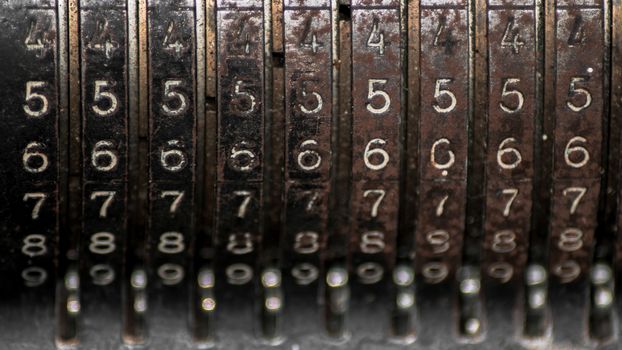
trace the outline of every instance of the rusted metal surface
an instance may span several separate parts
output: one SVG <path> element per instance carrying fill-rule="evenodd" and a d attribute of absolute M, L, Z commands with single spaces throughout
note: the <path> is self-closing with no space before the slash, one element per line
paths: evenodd
<path fill-rule="evenodd" d="M 466 1 L 426 1 L 421 3 L 420 16 L 420 70 L 420 86 L 421 106 L 419 126 L 419 156 L 420 174 L 416 240 L 417 250 L 416 269 L 428 282 L 437 283 L 453 275 L 460 262 L 465 217 L 467 142 L 468 131 L 467 122 L 469 107 L 469 70 L 468 66 L 469 48 L 469 34 Z"/>
<path fill-rule="evenodd" d="M 302 1 L 288 0 L 283 3 L 284 56 L 285 114 L 285 185 L 284 236 L 283 275 L 286 293 L 292 294 L 292 303 L 307 304 L 306 308 L 318 319 L 320 309 L 315 303 L 322 280 L 324 250 L 328 233 L 330 178 L 332 155 L 331 139 L 333 115 L 333 77 L 332 73 L 333 57 L 333 24 L 331 18 L 331 2 L 327 0 Z M 290 304 L 286 322 L 300 322 L 298 318 L 292 317 L 294 310 Z M 304 332 L 312 332 L 320 324 Z"/>
<path fill-rule="evenodd" d="M 0 274 L 11 287 L 0 292 L 0 299 L 28 301 L 19 316 L 32 312 L 40 323 L 49 322 L 55 276 L 58 283 L 56 333 L 57 345 L 99 348 L 146 343 L 155 350 L 194 347 L 381 348 L 533 347 L 535 336 L 545 346 L 561 344 L 589 348 L 615 339 L 615 312 L 601 307 L 613 285 L 587 279 L 596 262 L 622 261 L 622 239 L 613 236 L 622 217 L 617 199 L 620 139 L 620 0 L 421 0 L 135 0 L 9 0 L 0 5 L 4 88 L 0 89 L 6 152 L 2 153 L 0 221 Z M 549 258 L 551 281 L 544 274 L 534 283 L 522 275 L 527 260 L 540 266 Z M 265 287 L 265 268 L 277 267 L 283 275 L 282 285 Z M 325 272 L 336 267 L 349 279 L 332 285 Z M 2 304 L 0 319 L 9 331 L 18 329 Z M 53 253 L 58 232 L 62 232 L 57 270 Z M 534 307 L 528 303 L 548 298 L 548 304 Z M 546 45 L 540 21 L 547 21 Z M 417 285 L 411 270 L 414 260 L 417 270 Z M 46 195 L 35 216 L 40 193 Z M 609 31 L 614 45 L 609 58 Z M 29 332 L 34 337 L 51 329 Z"/>
<path fill-rule="evenodd" d="M 535 1 L 529 1 L 507 4 L 500 1 L 489 1 L 488 20 L 488 40 L 489 80 L 487 178 L 483 268 L 484 273 L 501 283 L 522 279 L 522 272 L 527 259 L 532 203 L 532 187 L 534 172 L 534 144 L 536 116 L 536 30 Z"/>
<path fill-rule="evenodd" d="M 356 335 L 364 342 L 381 339 L 387 335 L 386 330 L 366 321 L 373 314 L 389 319 L 391 310 L 377 310 L 372 305 L 391 305 L 393 294 L 388 292 L 392 285 L 392 273 L 396 258 L 396 246 L 401 195 L 399 178 L 401 173 L 402 151 L 401 139 L 403 122 L 402 117 L 402 47 L 400 39 L 401 29 L 400 2 L 395 0 L 379 1 L 353 0 L 351 4 L 352 95 L 351 154 L 351 171 L 350 258 L 352 298 L 349 314 L 352 318 L 349 327 L 361 331 Z"/>
<path fill-rule="evenodd" d="M 550 237 L 551 245 L 550 270 L 562 283 L 572 281 L 586 274 L 590 265 L 594 231 L 597 224 L 597 212 L 600 187 L 603 128 L 603 57 L 605 53 L 603 42 L 603 13 L 601 1 L 584 1 L 578 2 L 558 1 L 556 12 L 556 78 L 555 97 L 556 101 L 554 139 L 553 193 L 550 223 L 551 227 Z"/>
<path fill-rule="evenodd" d="M 390 272 L 395 260 L 395 246 L 399 209 L 399 175 L 401 167 L 401 150 L 400 139 L 402 122 L 401 115 L 402 57 L 400 47 L 400 24 L 399 1 L 370 2 L 366 1 L 352 1 L 352 104 L 353 108 L 352 139 L 352 230 L 352 269 L 362 284 L 374 284 L 379 282 Z"/>
<path fill-rule="evenodd" d="M 308 208 L 312 208 L 319 203 L 323 204 L 314 210 L 319 210 L 320 215 L 314 220 L 306 219 L 313 224 L 313 231 L 318 234 L 318 244 L 323 244 L 326 236 L 328 212 L 327 201 L 329 191 L 328 182 L 331 161 L 332 83 L 331 71 L 327 68 L 332 66 L 330 9 L 327 2 L 318 1 L 310 4 L 305 4 L 303 9 L 297 9 L 298 3 L 286 3 L 284 8 L 285 40 L 286 134 L 286 198 L 298 198 L 304 193 L 297 193 L 295 188 L 301 185 L 315 185 L 319 193 L 311 193 L 307 205 L 297 205 L 289 202 L 287 207 L 303 209 L 300 213 L 286 211 L 286 235 L 295 241 L 298 234 L 297 225 L 287 218 L 299 215 L 304 215 Z"/>

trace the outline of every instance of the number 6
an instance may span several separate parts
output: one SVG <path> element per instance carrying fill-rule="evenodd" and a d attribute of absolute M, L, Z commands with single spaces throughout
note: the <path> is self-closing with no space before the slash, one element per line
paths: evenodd
<path fill-rule="evenodd" d="M 455 157 L 454 153 L 450 150 L 448 150 L 449 160 L 444 163 L 437 163 L 435 154 L 436 152 L 436 147 L 441 144 L 445 144 L 450 145 L 450 141 L 445 138 L 441 138 L 434 143 L 430 151 L 430 160 L 433 166 L 439 170 L 443 170 L 451 168 L 455 162 Z M 446 175 L 445 171 L 443 174 Z"/>
<path fill-rule="evenodd" d="M 378 139 L 373 139 L 366 145 L 364 155 L 364 162 L 367 167 L 372 170 L 380 170 L 386 167 L 388 163 L 390 158 L 388 153 L 383 149 L 378 148 L 370 149 L 371 145 L 378 145 L 382 146 L 386 144 L 385 140 L 380 139 L 376 138 Z M 382 161 L 378 164 L 372 164 L 370 160 L 371 156 L 376 154 L 382 157 Z"/>
<path fill-rule="evenodd" d="M 571 147 L 571 143 L 572 144 L 576 142 L 580 142 L 584 143 L 588 141 L 580 136 L 576 136 L 569 140 L 564 151 L 564 157 L 566 164 L 574 168 L 580 168 L 586 165 L 590 159 L 589 151 L 584 147 L 578 146 Z M 570 153 L 580 152 L 583 155 L 582 160 L 578 162 L 576 162 L 570 159 Z"/>
<path fill-rule="evenodd" d="M 23 152 L 22 159 L 23 166 L 26 171 L 30 173 L 40 173 L 44 171 L 48 168 L 49 162 L 47 155 L 36 149 L 45 147 L 42 143 L 36 142 L 32 142 L 28 144 Z M 36 166 L 31 166 L 31 160 L 34 158 L 40 158 L 40 165 Z"/>
<path fill-rule="evenodd" d="M 497 155 L 497 162 L 499 166 L 503 169 L 508 170 L 515 169 L 522 161 L 522 157 L 520 153 L 516 148 L 510 147 L 506 147 L 507 144 L 511 142 L 517 142 L 514 138 L 510 137 L 502 141 L 498 148 Z M 503 156 L 509 153 L 513 154 L 516 159 L 513 162 L 507 163 L 503 161 Z"/>

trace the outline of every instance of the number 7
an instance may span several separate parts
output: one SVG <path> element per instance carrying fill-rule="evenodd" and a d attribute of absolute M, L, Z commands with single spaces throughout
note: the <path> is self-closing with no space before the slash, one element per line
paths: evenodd
<path fill-rule="evenodd" d="M 237 216 L 238 218 L 242 218 L 243 219 L 245 217 L 248 205 L 249 204 L 251 199 L 251 195 L 252 195 L 250 191 L 234 191 L 234 195 L 244 197 L 244 198 L 238 209 Z"/>
<path fill-rule="evenodd" d="M 30 199 L 38 199 L 34 206 L 32 211 L 31 213 L 31 217 L 33 220 L 39 218 L 39 213 L 42 206 L 44 202 L 47 197 L 47 194 L 40 192 L 36 192 L 38 193 L 25 193 L 23 199 L 24 203 Z"/>
<path fill-rule="evenodd" d="M 509 189 L 504 189 L 502 190 L 502 194 L 506 195 L 510 195 L 510 198 L 506 204 L 506 205 L 503 211 L 503 216 L 505 217 L 509 216 L 511 207 L 519 192 L 519 190 L 515 188 L 507 188 Z"/>
<path fill-rule="evenodd" d="M 105 196 L 107 197 L 102 204 L 99 211 L 99 217 L 104 218 L 106 218 L 108 213 L 108 209 L 112 202 L 115 196 L 116 192 L 114 191 L 94 191 L 96 192 L 92 192 L 90 196 L 90 200 L 94 200 L 99 197 Z"/>
<path fill-rule="evenodd" d="M 169 213 L 174 214 L 177 210 L 184 196 L 184 191 L 177 191 L 171 190 L 173 191 L 163 191 L 161 194 L 160 198 L 164 198 L 170 196 L 174 196 L 176 197 L 171 204 L 169 208 Z"/>
<path fill-rule="evenodd" d="M 570 193 L 572 192 L 577 193 L 577 195 L 572 202 L 570 209 L 570 214 L 574 214 L 581 200 L 587 191 L 587 188 L 583 187 L 570 187 L 563 190 L 563 195 L 566 196 Z"/>
<path fill-rule="evenodd" d="M 374 194 L 378 195 L 377 199 L 376 200 L 372 206 L 371 215 L 371 217 L 377 217 L 378 213 L 378 210 L 379 206 L 386 194 L 386 191 L 382 189 L 371 189 L 373 190 L 368 190 L 364 191 L 364 197 L 367 198 L 369 194 Z"/>

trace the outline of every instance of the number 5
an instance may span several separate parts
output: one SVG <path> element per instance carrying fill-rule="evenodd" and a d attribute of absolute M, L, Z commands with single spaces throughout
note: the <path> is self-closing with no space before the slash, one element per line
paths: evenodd
<path fill-rule="evenodd" d="M 391 102 L 390 97 L 385 91 L 379 89 L 375 91 L 374 86 L 376 84 L 386 84 L 388 80 L 384 79 L 368 79 L 368 102 L 366 106 L 368 111 L 374 114 L 381 114 L 386 112 L 389 110 Z M 374 107 L 371 102 L 375 96 L 381 96 L 384 100 L 384 104 L 379 108 Z"/>
<path fill-rule="evenodd" d="M 454 110 L 457 104 L 457 100 L 455 94 L 449 90 L 443 88 L 443 85 L 450 83 L 454 80 L 445 78 L 443 79 L 437 79 L 436 82 L 434 96 L 437 102 L 433 106 L 436 112 L 441 113 L 448 113 Z M 441 96 L 447 96 L 451 101 L 448 107 L 441 107 L 438 102 Z"/>
<path fill-rule="evenodd" d="M 182 80 L 168 80 L 164 82 L 164 90 L 165 102 L 161 106 L 162 109 L 165 115 L 174 117 L 182 115 L 187 109 L 188 105 L 186 96 L 182 93 L 174 90 L 174 88 L 182 86 L 183 83 Z M 171 108 L 166 102 L 173 100 L 178 100 L 177 108 Z"/>
<path fill-rule="evenodd" d="M 23 105 L 23 109 L 26 114 L 31 117 L 41 117 L 48 113 L 49 103 L 47 97 L 39 93 L 33 92 L 33 89 L 42 88 L 46 87 L 46 82 L 40 81 L 28 81 L 26 84 L 26 95 L 25 100 L 26 104 Z M 28 103 L 36 100 L 40 101 L 40 108 L 37 110 L 33 110 Z"/>
<path fill-rule="evenodd" d="M 570 98 L 577 95 L 583 95 L 585 99 L 585 103 L 579 106 L 575 105 L 572 101 L 568 100 L 566 104 L 573 112 L 580 112 L 586 109 L 591 105 L 592 101 L 592 97 L 590 93 L 587 89 L 576 87 L 576 83 L 583 83 L 587 81 L 587 79 L 583 77 L 572 77 L 571 80 L 568 94 Z"/>
<path fill-rule="evenodd" d="M 314 97 L 315 101 L 315 107 L 311 109 L 306 108 L 304 104 L 300 103 L 299 106 L 300 110 L 305 114 L 315 114 L 321 111 L 323 107 L 323 101 L 322 96 L 318 93 L 314 91 L 308 92 L 306 90 L 307 83 L 311 82 L 304 79 L 301 83 L 301 95 L 306 101 L 306 97 L 310 95 Z"/>
<path fill-rule="evenodd" d="M 253 112 L 255 108 L 256 104 L 256 99 L 253 95 L 246 91 L 242 91 L 242 86 L 245 82 L 241 80 L 237 80 L 235 84 L 234 91 L 234 92 L 238 97 L 239 95 L 239 99 L 245 99 L 248 101 L 248 105 L 247 109 L 243 110 L 244 109 L 239 109 L 238 111 L 243 114 L 247 114 Z M 240 105 L 239 100 L 238 101 L 237 105 Z"/>
<path fill-rule="evenodd" d="M 520 79 L 514 78 L 505 79 L 502 91 L 502 97 L 515 96 L 516 100 L 516 107 L 512 108 L 508 107 L 503 101 L 499 103 L 500 108 L 505 112 L 509 114 L 513 114 L 518 112 L 522 110 L 524 103 L 524 97 L 523 93 L 516 89 L 507 86 L 511 84 L 516 84 L 520 82 Z"/>
<path fill-rule="evenodd" d="M 104 117 L 110 116 L 116 112 L 118 105 L 118 100 L 116 96 L 112 92 L 106 91 L 101 91 L 109 86 L 109 82 L 101 80 L 96 80 L 94 86 L 95 90 L 94 94 L 92 110 L 99 116 Z M 109 107 L 106 109 L 101 109 L 96 103 L 104 99 L 109 100 Z"/>

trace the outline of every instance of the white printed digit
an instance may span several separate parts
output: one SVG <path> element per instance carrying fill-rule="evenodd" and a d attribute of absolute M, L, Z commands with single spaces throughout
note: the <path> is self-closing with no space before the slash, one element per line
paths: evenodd
<path fill-rule="evenodd" d="M 103 202 L 100 208 L 99 212 L 99 216 L 102 218 L 106 218 L 108 214 L 108 209 L 113 201 L 116 194 L 116 191 L 93 191 L 90 196 L 90 200 L 94 200 L 98 198 L 99 197 L 107 197 Z"/>
<path fill-rule="evenodd" d="M 378 211 L 380 204 L 384 198 L 387 192 L 383 189 L 371 189 L 373 190 L 368 190 L 364 191 L 363 195 L 366 199 L 369 195 L 376 195 L 377 197 L 375 201 L 372 206 L 371 213 L 371 217 L 375 218 L 378 214 Z"/>
<path fill-rule="evenodd" d="M 246 212 L 247 212 L 247 208 L 252 198 L 251 195 L 253 194 L 249 191 L 233 191 L 234 195 L 243 197 L 243 199 L 238 209 L 237 213 L 237 217 L 242 219 L 245 218 Z"/>
<path fill-rule="evenodd" d="M 41 117 L 48 113 L 49 109 L 49 102 L 46 96 L 42 94 L 32 91 L 35 89 L 45 88 L 47 85 L 47 83 L 42 81 L 28 81 L 26 84 L 26 91 L 25 102 L 26 102 L 23 106 L 24 111 L 28 116 L 36 118 Z M 35 110 L 31 109 L 30 105 L 28 103 L 32 101 L 39 101 L 40 108 Z"/>
<path fill-rule="evenodd" d="M 36 203 L 35 204 L 31 213 L 31 218 L 34 220 L 39 218 L 39 216 L 40 210 L 45 201 L 47 197 L 47 194 L 41 192 L 37 192 L 35 193 L 25 193 L 23 197 L 23 201 L 25 202 L 31 199 L 37 199 Z"/>
<path fill-rule="evenodd" d="M 184 196 L 184 191 L 179 191 L 172 190 L 168 191 L 163 191 L 160 196 L 162 199 L 170 196 L 175 197 L 172 202 L 169 208 L 169 213 L 174 214 L 177 210 Z"/>
<path fill-rule="evenodd" d="M 508 217 L 509 216 L 511 207 L 519 192 L 519 190 L 515 188 L 508 188 L 502 190 L 502 194 L 507 195 L 509 195 L 509 199 L 506 203 L 505 207 L 503 211 L 503 215 L 504 217 Z"/>

